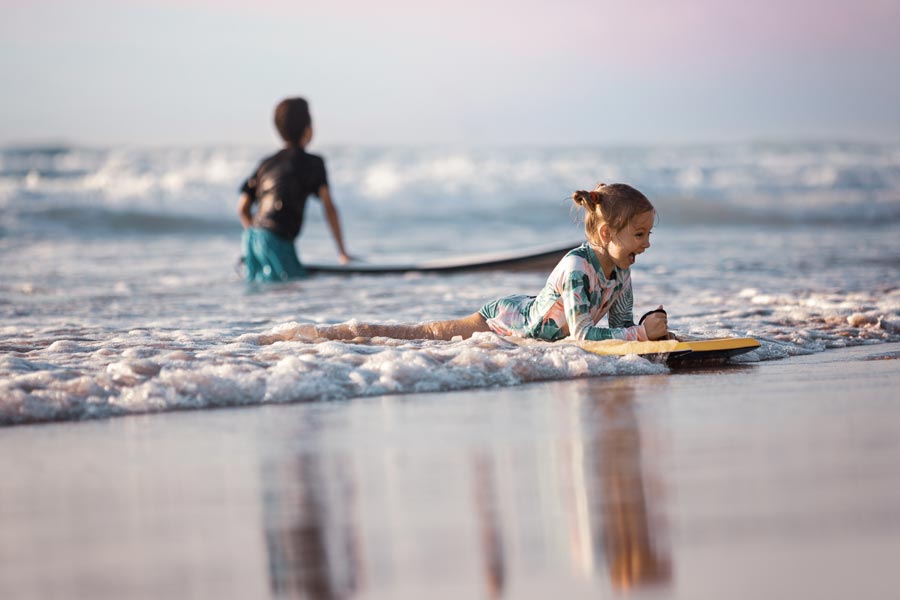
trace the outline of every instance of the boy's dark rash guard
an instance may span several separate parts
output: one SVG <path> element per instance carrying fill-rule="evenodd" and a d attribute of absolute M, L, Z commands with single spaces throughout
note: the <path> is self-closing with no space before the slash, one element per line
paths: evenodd
<path fill-rule="evenodd" d="M 303 222 L 306 200 L 311 195 L 316 195 L 321 186 L 327 184 L 327 176 L 324 161 L 321 157 L 307 153 L 299 148 L 286 148 L 263 160 L 253 175 L 242 184 L 241 191 L 249 196 L 252 202 L 259 202 L 259 208 L 253 218 L 252 226 L 268 230 L 287 240 L 293 240 L 299 235 Z"/>

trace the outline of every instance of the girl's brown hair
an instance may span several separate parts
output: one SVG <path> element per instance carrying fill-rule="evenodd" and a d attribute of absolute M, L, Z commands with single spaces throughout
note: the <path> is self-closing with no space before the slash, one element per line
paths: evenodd
<path fill-rule="evenodd" d="M 592 191 L 577 191 L 573 193 L 572 198 L 575 204 L 584 208 L 585 235 L 590 243 L 598 246 L 602 246 L 599 234 L 600 226 L 605 223 L 615 232 L 624 229 L 633 218 L 642 213 L 655 210 L 652 204 L 641 192 L 626 184 L 609 184 L 601 183 Z"/>

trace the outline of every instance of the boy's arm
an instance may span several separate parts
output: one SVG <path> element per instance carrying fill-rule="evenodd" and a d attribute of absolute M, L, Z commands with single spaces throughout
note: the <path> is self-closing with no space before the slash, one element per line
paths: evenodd
<path fill-rule="evenodd" d="M 342 264 L 346 264 L 350 262 L 350 258 L 346 251 L 343 240 L 339 215 L 330 195 L 329 185 L 324 184 L 319 187 L 317 194 L 322 203 L 324 212 L 333 236 L 338 247 L 339 255 L 339 260 Z"/>
<path fill-rule="evenodd" d="M 238 205 L 238 213 L 242 224 L 245 229 L 250 227 L 252 223 L 252 214 L 251 209 L 253 202 L 248 193 L 242 193 Z"/>

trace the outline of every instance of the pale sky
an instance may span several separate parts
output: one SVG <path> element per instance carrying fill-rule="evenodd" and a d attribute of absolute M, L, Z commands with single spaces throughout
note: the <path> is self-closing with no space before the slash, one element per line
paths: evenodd
<path fill-rule="evenodd" d="M 0 82 L 0 144 L 63 142 L 85 144 L 269 144 L 278 141 L 271 123 L 271 110 L 282 96 L 303 95 L 311 102 L 317 144 L 596 144 L 818 139 L 899 141 L 900 133 L 900 0 L 518 0 L 514 2 L 483 0 L 255 0 L 0 0 Z"/>

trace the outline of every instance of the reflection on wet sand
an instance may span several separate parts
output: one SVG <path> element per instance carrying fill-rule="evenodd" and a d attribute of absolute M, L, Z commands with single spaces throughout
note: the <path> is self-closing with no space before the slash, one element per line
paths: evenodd
<path fill-rule="evenodd" d="M 356 523 L 351 514 L 354 498 L 352 481 L 344 477 L 343 473 L 347 472 L 345 461 L 331 461 L 328 470 L 319 453 L 297 456 L 296 462 L 274 475 L 296 480 L 291 484 L 280 483 L 281 493 L 264 498 L 267 522 L 265 528 L 271 590 L 275 597 L 331 599 L 350 598 L 357 589 L 362 570 L 359 562 Z"/>
<path fill-rule="evenodd" d="M 483 565 L 483 574 L 488 598 L 501 598 L 503 594 L 505 575 L 504 542 L 497 498 L 497 492 L 493 466 L 488 455 L 480 451 L 473 453 L 472 462 L 473 485 L 475 493 L 475 505 Z"/>
<path fill-rule="evenodd" d="M 641 424 L 636 414 L 632 381 L 627 378 L 567 387 L 568 396 L 543 398 L 537 407 L 536 431 L 514 436 L 503 430 L 523 426 L 502 421 L 463 432 L 454 447 L 431 444 L 412 452 L 400 445 L 351 442 L 349 453 L 324 438 L 288 463 L 267 465 L 264 475 L 266 532 L 272 592 L 279 597 L 347 598 L 358 594 L 401 597 L 424 581 L 458 590 L 470 597 L 513 597 L 537 578 L 550 582 L 563 573 L 581 572 L 585 586 L 621 590 L 671 583 L 672 569 L 660 512 L 659 482 L 652 475 L 652 463 L 642 452 Z M 380 426 L 405 430 L 416 425 L 399 419 L 385 419 Z M 389 440 L 394 430 L 380 432 Z M 553 433 L 548 445 L 546 427 Z"/>
<path fill-rule="evenodd" d="M 196 411 L 100 421 L 6 428 L 0 438 L 0 599 L 90 598 L 356 598 L 396 600 L 506 598 L 518 600 L 660 597 L 682 600 L 782 598 L 894 598 L 900 583 L 895 564 L 900 552 L 900 403 L 896 402 L 897 360 L 870 360 L 886 354 L 885 348 L 859 347 L 728 371 L 555 382 L 508 389 L 400 396 L 236 410 Z"/>
<path fill-rule="evenodd" d="M 599 398 L 584 398 L 584 427 L 593 427 L 597 433 L 588 436 L 587 446 L 593 446 L 593 451 L 589 452 L 586 469 L 593 473 L 593 485 L 601 487 L 588 496 L 593 507 L 594 523 L 600 525 L 593 528 L 595 544 L 603 547 L 611 582 L 616 588 L 629 588 L 643 585 L 667 583 L 671 578 L 671 563 L 660 546 L 662 539 L 661 523 L 651 521 L 654 517 L 650 510 L 653 498 L 647 493 L 653 484 L 644 473 L 641 454 L 641 432 L 635 413 L 634 392 L 629 380 L 612 382 L 609 393 Z"/>

